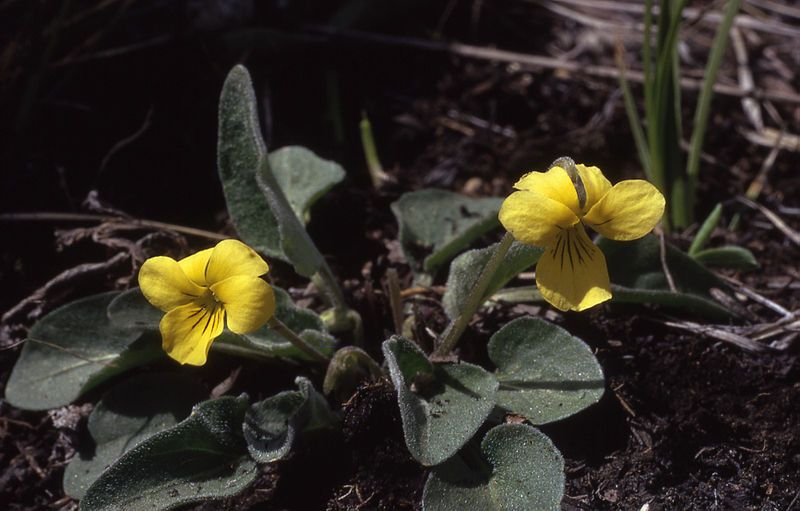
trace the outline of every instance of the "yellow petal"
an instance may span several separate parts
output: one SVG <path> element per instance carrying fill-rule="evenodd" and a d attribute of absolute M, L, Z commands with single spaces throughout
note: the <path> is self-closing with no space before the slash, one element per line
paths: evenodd
<path fill-rule="evenodd" d="M 145 261 L 140 270 L 138 280 L 142 293 L 151 304 L 166 312 L 185 304 L 189 303 L 203 294 L 203 289 L 193 282 L 186 276 L 178 263 L 174 259 L 163 256 L 158 256 Z"/>
<path fill-rule="evenodd" d="M 273 290 L 269 284 L 257 277 L 247 276 L 234 276 L 212 285 L 211 289 L 217 299 L 223 306 L 226 312 L 228 328 L 234 333 L 245 334 L 256 330 L 262 326 L 273 316 L 275 309 L 275 298 Z"/>
<path fill-rule="evenodd" d="M 652 230 L 662 217 L 665 205 L 665 199 L 655 186 L 644 180 L 625 180 L 614 185 L 589 211 L 583 218 L 584 222 L 598 232 L 609 239 L 622 241 L 638 239 Z"/>
<path fill-rule="evenodd" d="M 207 282 L 211 284 L 220 282 L 230 277 L 240 275 L 258 277 L 268 272 L 269 268 L 266 262 L 252 249 L 240 241 L 231 239 L 222 241 L 215 246 L 209 259 L 205 274 Z"/>
<path fill-rule="evenodd" d="M 560 310 L 572 310 L 581 311 L 603 302 L 611 298 L 610 285 L 606 262 L 603 254 L 588 237 L 583 227 L 579 225 L 574 228 L 559 233 L 556 244 L 548 249 L 539 259 L 536 269 L 536 281 L 539 290 L 545 300 Z"/>
<path fill-rule="evenodd" d="M 535 192 L 548 198 L 558 202 L 570 209 L 577 215 L 580 211 L 576 189 L 567 172 L 561 167 L 556 166 L 551 168 L 546 172 L 531 172 L 523 176 L 515 183 L 514 188 L 527 191 Z"/>
<path fill-rule="evenodd" d="M 191 255 L 178 261 L 178 263 L 188 278 L 200 286 L 207 286 L 207 283 L 205 275 L 206 268 L 213 248 L 209 248 Z"/>
<path fill-rule="evenodd" d="M 587 167 L 583 164 L 577 164 L 576 167 L 586 192 L 586 201 L 582 208 L 584 212 L 588 211 L 611 189 L 612 185 L 604 176 L 599 168 L 594 166 Z"/>
<path fill-rule="evenodd" d="M 519 191 L 513 193 L 503 201 L 499 214 L 499 220 L 506 230 L 512 234 L 515 239 L 527 244 L 539 246 L 549 246 L 553 243 L 557 235 L 561 230 L 570 228 L 580 221 L 577 216 L 567 207 L 561 203 L 537 193 L 529 191 Z"/>
<path fill-rule="evenodd" d="M 191 303 L 176 308 L 166 314 L 160 322 L 160 329 L 162 337 L 162 347 L 169 356 L 180 363 L 199 366 L 205 364 L 212 341 L 222 333 L 224 325 L 224 309 L 219 305 L 209 310 L 195 303 Z"/>

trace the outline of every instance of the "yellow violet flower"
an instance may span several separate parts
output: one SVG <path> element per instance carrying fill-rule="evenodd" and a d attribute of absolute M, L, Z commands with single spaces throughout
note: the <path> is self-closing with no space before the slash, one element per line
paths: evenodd
<path fill-rule="evenodd" d="M 664 197 L 652 184 L 643 180 L 624 180 L 612 186 L 597 167 L 574 164 L 568 159 L 558 159 L 547 172 L 529 172 L 513 185 L 517 190 L 505 199 L 499 213 L 499 221 L 521 243 L 547 248 L 536 266 L 536 281 L 540 292 L 545 300 L 560 310 L 584 310 L 610 299 L 611 295 L 608 272 L 604 256 L 585 231 L 584 224 L 611 240 L 632 240 L 640 238 L 652 230 L 662 217 L 665 205 Z"/>
<path fill-rule="evenodd" d="M 262 326 L 274 315 L 275 305 L 274 292 L 270 285 L 259 277 L 269 272 L 268 264 L 253 250 L 238 240 L 224 240 L 212 248 L 201 251 L 178 261 L 164 256 L 149 258 L 141 267 L 138 280 L 143 294 L 150 303 L 166 313 L 159 324 L 162 337 L 162 346 L 168 355 L 182 364 L 205 365 L 208 351 L 214 339 L 221 334 L 226 323 L 229 330 L 239 334 L 251 333 Z"/>

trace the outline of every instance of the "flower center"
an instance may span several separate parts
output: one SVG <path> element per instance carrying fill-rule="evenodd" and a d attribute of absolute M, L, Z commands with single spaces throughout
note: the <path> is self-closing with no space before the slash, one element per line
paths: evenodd
<path fill-rule="evenodd" d="M 203 294 L 196 299 L 196 303 L 203 309 L 209 311 L 214 311 L 218 307 L 222 306 L 222 304 L 213 293 L 210 288 L 206 288 Z"/>

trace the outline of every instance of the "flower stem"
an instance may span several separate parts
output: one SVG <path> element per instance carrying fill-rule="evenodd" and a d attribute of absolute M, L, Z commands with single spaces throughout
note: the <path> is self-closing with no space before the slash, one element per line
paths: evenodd
<path fill-rule="evenodd" d="M 508 231 L 500 242 L 475 283 L 464 307 L 458 317 L 449 324 L 442 336 L 442 340 L 434 352 L 435 356 L 445 356 L 454 349 L 467 326 L 477 310 L 484 302 L 486 290 L 512 244 L 514 238 Z"/>
<path fill-rule="evenodd" d="M 314 347 L 309 344 L 277 318 L 273 316 L 268 322 L 268 324 L 271 328 L 282 336 L 297 348 L 321 363 L 326 364 L 329 362 L 329 358 L 327 357 Z"/>

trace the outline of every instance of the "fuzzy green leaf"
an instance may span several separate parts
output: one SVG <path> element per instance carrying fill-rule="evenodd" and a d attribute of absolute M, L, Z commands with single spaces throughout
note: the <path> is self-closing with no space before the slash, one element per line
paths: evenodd
<path fill-rule="evenodd" d="M 500 384 L 497 396 L 499 406 L 510 412 L 523 416 L 534 424 L 544 424 L 568 417 L 595 403 L 602 397 L 605 385 L 602 370 L 591 350 L 583 341 L 561 328 L 541 319 L 530 317 L 522 317 L 508 323 L 491 337 L 488 347 L 489 357 L 497 367 L 496 376 Z"/>
<path fill-rule="evenodd" d="M 396 388 L 406 443 L 412 456 L 421 463 L 428 466 L 439 464 L 455 454 L 475 433 L 488 416 L 495 405 L 498 383 L 494 376 L 477 366 L 465 363 L 455 364 L 432 364 L 418 347 L 408 340 L 395 336 L 383 343 L 383 352 L 389 368 L 391 378 Z"/>
<path fill-rule="evenodd" d="M 270 153 L 268 158 L 269 166 L 292 209 L 298 218 L 304 222 L 308 222 L 311 206 L 335 185 L 343 180 L 345 176 L 345 171 L 339 164 L 319 157 L 307 148 L 299 146 L 287 146 Z"/>
<path fill-rule="evenodd" d="M 296 433 L 295 417 L 305 401 L 301 391 L 283 391 L 271 397 L 251 405 L 245 417 L 243 429 L 249 452 L 252 458 L 258 462 L 263 463 L 276 461 L 287 455 L 291 447 Z"/>
<path fill-rule="evenodd" d="M 195 404 L 207 397 L 207 392 L 193 380 L 180 373 L 146 373 L 132 378 L 114 387 L 100 400 L 88 419 L 88 429 L 93 441 L 90 445 L 81 445 L 81 450 L 71 461 L 65 471 L 63 479 L 65 493 L 80 500 L 90 485 L 99 477 L 103 470 L 112 464 L 123 454 L 154 434 L 167 429 L 187 417 Z"/>
<path fill-rule="evenodd" d="M 743 270 L 750 270 L 757 269 L 759 265 L 752 252 L 745 248 L 737 246 L 722 246 L 722 247 L 706 249 L 696 252 L 693 257 L 698 262 L 709 267 L 719 267 Z"/>
<path fill-rule="evenodd" d="M 303 218 L 312 203 L 343 177 L 343 172 L 337 164 L 320 159 L 306 149 L 295 147 L 284 148 L 269 155 L 261 135 L 257 112 L 257 103 L 249 73 L 243 66 L 237 65 L 230 72 L 223 86 L 219 104 L 218 166 L 229 213 L 239 234 L 246 243 L 265 254 L 291 263 L 300 275 L 312 276 L 322 264 L 322 256 L 307 234 L 298 215 Z M 277 172 L 272 169 L 273 162 L 279 167 Z"/>
<path fill-rule="evenodd" d="M 149 363 L 164 357 L 159 341 L 155 335 L 111 323 L 106 313 L 108 305 L 119 293 L 111 292 L 92 296 L 69 303 L 47 314 L 32 327 L 6 387 L 6 400 L 16 407 L 29 410 L 44 410 L 67 405 L 100 383 L 131 368 Z"/>
<path fill-rule="evenodd" d="M 499 244 L 495 244 L 486 248 L 467 251 L 457 257 L 451 264 L 447 284 L 447 289 L 443 297 L 444 310 L 450 319 L 456 318 L 463 308 L 482 270 Z M 523 244 L 515 241 L 512 245 L 490 283 L 485 293 L 484 301 L 491 296 L 521 272 L 532 267 L 538 260 L 544 250 L 540 248 Z"/>
<path fill-rule="evenodd" d="M 550 440 L 535 428 L 521 424 L 502 424 L 489 431 L 484 438 L 479 451 L 468 446 L 458 455 L 432 470 L 426 483 L 423 494 L 423 511 L 461 511 L 468 509 L 487 511 L 545 511 L 558 510 L 564 493 L 564 462 L 562 456 Z"/>
<path fill-rule="evenodd" d="M 391 206 L 399 226 L 399 239 L 403 253 L 410 265 L 417 271 L 434 274 L 438 268 L 478 238 L 500 224 L 497 218 L 502 199 L 498 198 L 472 198 L 448 191 L 433 189 L 426 189 L 405 194 Z"/>
<path fill-rule="evenodd" d="M 80 505 L 83 511 L 108 511 L 124 509 L 128 511 L 156 511 L 170 509 L 190 503 L 235 495 L 251 484 L 257 476 L 257 465 L 248 455 L 242 432 L 242 426 L 248 403 L 247 396 L 223 397 L 198 404 L 187 419 L 175 426 L 152 436 L 124 454 L 119 460 L 106 470 L 88 490 Z"/>

